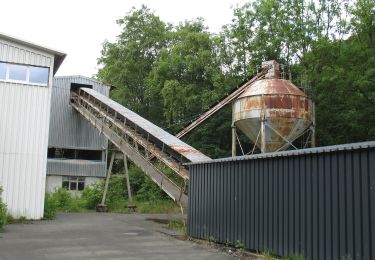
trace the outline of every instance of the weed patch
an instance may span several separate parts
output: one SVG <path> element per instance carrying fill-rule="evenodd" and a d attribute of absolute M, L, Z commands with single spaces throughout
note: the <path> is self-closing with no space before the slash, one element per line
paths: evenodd
<path fill-rule="evenodd" d="M 2 193 L 2 189 L 0 186 L 0 231 L 2 230 L 5 224 L 7 224 L 7 209 L 5 203 L 3 203 L 1 197 Z"/>

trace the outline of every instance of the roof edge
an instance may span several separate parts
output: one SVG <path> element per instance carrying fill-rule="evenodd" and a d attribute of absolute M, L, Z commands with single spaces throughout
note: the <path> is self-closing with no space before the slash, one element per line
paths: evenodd
<path fill-rule="evenodd" d="M 240 161 L 245 160 L 261 159 L 275 157 L 295 156 L 298 155 L 310 154 L 323 153 L 335 151 L 350 150 L 362 149 L 371 148 L 375 148 L 375 141 L 366 141 L 368 142 L 363 142 L 344 144 L 328 146 L 324 146 L 313 148 L 302 149 L 277 152 L 262 153 L 260 154 L 231 157 L 222 158 L 204 161 L 198 162 L 185 163 L 184 165 L 189 166 L 200 164 L 206 164 L 218 162 Z"/>
<path fill-rule="evenodd" d="M 89 80 L 103 85 L 111 89 L 113 88 L 113 85 L 109 84 L 99 80 L 85 76 L 81 75 L 66 75 L 64 76 L 58 76 L 54 77 L 55 79 L 64 78 L 81 78 Z"/>
<path fill-rule="evenodd" d="M 67 55 L 64 52 L 54 49 L 38 44 L 25 40 L 12 36 L 0 32 L 0 38 L 23 45 L 54 55 L 54 63 L 53 74 L 55 74 L 61 65 Z"/>

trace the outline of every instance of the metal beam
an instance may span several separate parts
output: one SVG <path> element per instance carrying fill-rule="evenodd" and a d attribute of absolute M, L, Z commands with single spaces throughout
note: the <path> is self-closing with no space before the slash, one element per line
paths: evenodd
<path fill-rule="evenodd" d="M 240 87 L 228 95 L 207 111 L 205 112 L 195 120 L 185 127 L 177 134 L 176 135 L 177 138 L 181 138 L 187 134 L 213 115 L 224 107 L 230 103 L 246 90 L 252 83 L 261 78 L 268 72 L 270 66 L 266 66 L 261 72 L 256 75 L 250 80 Z"/>
<path fill-rule="evenodd" d="M 189 178 L 187 169 L 181 166 L 179 162 L 177 162 L 171 158 L 165 153 L 155 146 L 153 145 L 140 135 L 136 133 L 136 131 L 129 129 L 124 123 L 117 120 L 109 116 L 101 109 L 96 107 L 89 99 L 84 97 L 80 97 L 80 100 L 84 102 L 87 105 L 98 113 L 105 119 L 109 120 L 111 123 L 122 131 L 123 135 L 130 137 L 135 141 L 135 147 L 141 146 L 155 157 L 163 162 L 167 166 L 170 168 L 184 179 L 188 179 Z"/>
<path fill-rule="evenodd" d="M 187 208 L 188 204 L 188 199 L 187 195 L 183 193 L 181 195 L 181 188 L 171 180 L 161 171 L 149 161 L 138 151 L 128 142 L 127 142 L 112 129 L 106 124 L 105 120 L 100 120 L 91 112 L 86 108 L 79 104 L 78 105 L 79 101 L 71 104 L 78 112 L 82 115 L 91 123 L 101 130 L 102 134 L 108 138 L 121 152 L 126 154 L 137 166 L 141 168 L 144 173 L 148 176 L 163 190 L 174 200 L 182 206 L 182 207 Z"/>

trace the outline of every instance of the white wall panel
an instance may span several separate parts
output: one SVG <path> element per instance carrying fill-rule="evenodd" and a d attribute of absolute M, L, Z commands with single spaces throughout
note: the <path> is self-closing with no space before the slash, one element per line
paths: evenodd
<path fill-rule="evenodd" d="M 15 63 L 34 65 L 34 66 L 53 67 L 53 55 L 41 52 L 42 51 L 35 50 L 31 48 L 20 46 L 22 45 L 12 43 L 8 41 L 0 39 L 0 60 L 3 61 Z"/>
<path fill-rule="evenodd" d="M 9 213 L 14 217 L 24 216 L 31 219 L 39 219 L 43 217 L 47 156 L 49 122 L 51 91 L 53 64 L 53 55 L 45 54 L 17 45 L 13 45 L 0 39 L 0 61 L 4 61 L 25 64 L 50 67 L 49 87 L 35 86 L 23 84 L 0 82 L 0 185 L 4 189 L 3 200 L 7 205 Z"/>
<path fill-rule="evenodd" d="M 46 192 L 48 192 L 52 193 L 56 191 L 58 189 L 62 187 L 62 176 L 47 176 L 46 181 Z"/>

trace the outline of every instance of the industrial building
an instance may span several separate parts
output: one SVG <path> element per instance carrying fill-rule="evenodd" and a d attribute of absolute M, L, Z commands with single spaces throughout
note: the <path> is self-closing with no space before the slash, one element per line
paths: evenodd
<path fill-rule="evenodd" d="M 375 142 L 371 142 L 304 149 L 299 149 L 292 143 L 307 133 L 302 145 L 315 147 L 315 115 L 313 101 L 286 77 L 276 61 L 263 62 L 261 71 L 228 94 L 174 136 L 108 97 L 110 86 L 82 76 L 52 78 L 65 56 L 63 53 L 0 34 L 0 185 L 4 190 L 3 198 L 12 216 L 38 219 L 43 217 L 44 197 L 45 191 L 53 191 L 61 186 L 76 193 L 105 176 L 108 140 L 136 165 L 176 202 L 184 209 L 188 207 L 188 235 L 202 239 L 213 239 L 219 242 L 260 252 L 270 250 L 277 255 L 291 256 L 297 253 L 310 259 L 374 259 L 375 237 L 375 226 L 372 222 L 375 216 L 375 159 Z M 232 158 L 212 160 L 180 139 L 228 104 L 232 104 Z M 237 127 L 255 144 L 250 152 L 245 154 L 236 132 Z M 237 144 L 244 156 L 237 156 Z M 104 186 L 108 187 L 109 173 Z M 254 155 L 255 149 L 259 149 L 260 154 Z"/>
<path fill-rule="evenodd" d="M 9 36 L 0 33 L 0 186 L 3 190 L 2 199 L 6 203 L 9 214 L 16 218 L 23 216 L 30 219 L 39 219 L 43 217 L 45 191 L 52 192 L 58 188 L 64 187 L 78 195 L 80 190 L 105 177 L 108 141 L 100 132 L 70 106 L 70 91 L 81 87 L 90 88 L 106 96 L 109 95 L 110 86 L 89 78 L 80 76 L 53 77 L 65 57 L 64 53 Z"/>
<path fill-rule="evenodd" d="M 55 77 L 53 81 L 52 96 L 48 150 L 47 175 L 46 191 L 52 192 L 59 188 L 63 187 L 72 192 L 77 193 L 93 183 L 104 177 L 106 173 L 106 162 L 108 141 L 102 134 L 83 117 L 73 109 L 69 103 L 70 97 L 70 91 L 81 87 L 90 88 L 106 96 L 109 95 L 110 86 L 89 78 L 81 76 L 66 76 L 62 77 Z"/>
<path fill-rule="evenodd" d="M 50 112 L 53 77 L 63 61 L 66 55 L 61 52 L 9 36 L 0 33 L 0 185 L 3 190 L 2 199 L 7 205 L 8 211 L 14 218 L 23 216 L 30 219 L 39 219 L 43 217 L 46 175 Z"/>

